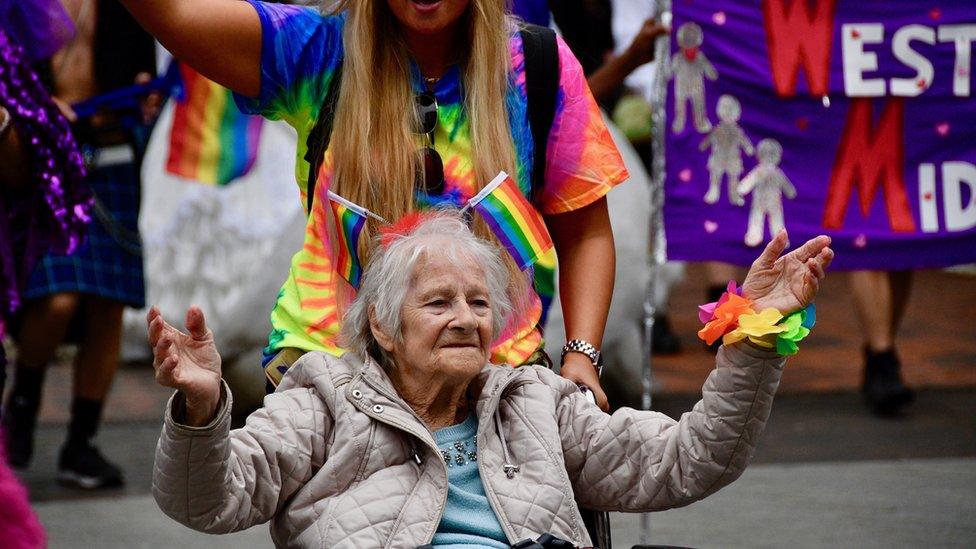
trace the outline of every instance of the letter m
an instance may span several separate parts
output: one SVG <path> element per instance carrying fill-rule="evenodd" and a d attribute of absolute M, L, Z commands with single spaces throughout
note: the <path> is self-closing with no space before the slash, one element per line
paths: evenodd
<path fill-rule="evenodd" d="M 852 191 L 857 188 L 861 213 L 866 218 L 879 189 L 883 189 L 886 208 L 891 229 L 897 232 L 915 232 L 915 223 L 905 189 L 904 176 L 904 101 L 900 98 L 889 99 L 876 128 L 872 128 L 872 101 L 867 98 L 853 99 L 836 156 L 829 184 L 823 222 L 825 229 L 838 229 L 842 228 Z"/>
<path fill-rule="evenodd" d="M 815 0 L 812 14 L 809 0 L 761 0 L 772 78 L 776 93 L 782 97 L 795 97 L 799 68 L 803 66 L 810 95 L 818 97 L 828 93 L 833 26 L 836 0 Z"/>

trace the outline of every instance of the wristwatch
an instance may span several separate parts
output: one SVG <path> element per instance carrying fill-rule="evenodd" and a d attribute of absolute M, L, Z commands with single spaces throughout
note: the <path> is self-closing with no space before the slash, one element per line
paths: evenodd
<path fill-rule="evenodd" d="M 595 346 L 590 343 L 580 339 L 571 339 L 563 346 L 561 356 L 561 363 L 567 353 L 574 352 L 580 353 L 586 355 L 591 361 L 593 365 L 597 370 L 598 376 L 602 374 L 603 365 L 601 352 Z"/>

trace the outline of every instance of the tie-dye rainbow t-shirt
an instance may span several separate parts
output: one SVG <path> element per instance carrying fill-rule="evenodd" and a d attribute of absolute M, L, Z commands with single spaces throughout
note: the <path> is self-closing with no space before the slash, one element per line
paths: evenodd
<path fill-rule="evenodd" d="M 260 16 L 262 27 L 261 88 L 258 98 L 235 97 L 242 111 L 288 121 L 297 131 L 296 176 L 304 205 L 309 164 L 304 159 L 307 137 L 316 122 L 322 100 L 343 57 L 342 34 L 344 16 L 324 16 L 312 8 L 250 1 Z M 593 203 L 629 176 L 588 88 L 582 68 L 562 39 L 558 40 L 560 74 L 555 117 L 548 143 L 546 181 L 535 206 L 544 214 L 557 214 L 571 211 Z M 330 155 L 327 151 L 305 233 L 304 246 L 293 256 L 290 270 L 271 315 L 272 331 L 265 353 L 267 357 L 286 347 L 342 354 L 338 338 L 342 311 L 351 299 L 352 288 L 337 274 L 329 251 L 325 192 L 330 178 Z M 439 107 L 434 143 L 444 162 L 445 195 L 462 204 L 482 186 L 476 182 L 471 157 L 470 127 L 463 105 L 459 72 L 455 66 L 433 86 Z M 535 265 L 536 295 L 529 314 L 499 338 L 493 348 L 492 362 L 520 364 L 536 351 L 543 340 L 539 329 L 552 292 L 556 255 L 552 251 Z M 533 145 L 527 117 L 524 65 L 521 37 L 513 32 L 511 46 L 513 71 L 508 110 L 517 159 L 517 182 L 524 193 L 530 190 Z M 418 92 L 424 85 L 419 73 L 414 76 Z"/>

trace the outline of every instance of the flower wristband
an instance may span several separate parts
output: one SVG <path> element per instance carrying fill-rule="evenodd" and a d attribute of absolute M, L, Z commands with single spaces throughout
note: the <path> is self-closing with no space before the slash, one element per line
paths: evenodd
<path fill-rule="evenodd" d="M 809 334 L 816 321 L 816 306 L 812 304 L 803 309 L 784 316 L 773 307 L 757 312 L 753 301 L 743 296 L 741 288 L 737 288 L 735 281 L 730 281 L 726 291 L 717 302 L 710 303 L 699 306 L 699 318 L 705 325 L 698 333 L 699 337 L 710 345 L 720 338 L 727 345 L 746 339 L 755 345 L 769 349 L 775 349 L 778 354 L 785 356 L 796 354 L 798 350 L 798 343 Z"/>

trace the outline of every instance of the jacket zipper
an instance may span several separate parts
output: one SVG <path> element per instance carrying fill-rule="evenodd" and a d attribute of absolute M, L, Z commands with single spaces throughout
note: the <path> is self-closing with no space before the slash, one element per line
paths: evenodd
<path fill-rule="evenodd" d="M 427 437 L 412 426 L 392 420 L 387 417 L 379 417 L 365 407 L 360 410 L 376 421 L 388 425 L 411 435 L 433 451 L 434 455 L 439 455 L 440 450 L 432 442 L 432 436 L 428 429 L 426 433 Z M 439 504 L 439 512 L 433 527 L 433 531 L 429 531 L 421 545 L 430 543 L 443 516 L 447 499 L 447 491 L 446 488 Z M 368 376 L 362 375 L 363 382 L 370 386 L 373 390 L 395 402 L 400 402 L 401 398 L 390 395 L 381 387 L 374 385 Z M 421 477 L 423 476 L 422 462 L 415 445 L 411 444 L 411 460 L 416 463 Z M 423 422 L 409 406 L 401 406 L 413 416 L 419 425 L 424 425 Z M 391 539 L 396 534 L 398 526 L 402 521 L 402 514 L 391 529 Z M 441 463 L 445 487 L 448 485 L 446 467 L 441 460 L 435 460 Z M 416 492 L 416 485 L 405 501 L 405 505 L 411 500 Z M 418 478 L 418 486 L 421 479 Z"/>
<path fill-rule="evenodd" d="M 517 539 L 512 523 L 505 514 L 501 511 L 502 507 L 498 498 L 485 473 L 484 466 L 484 461 L 479 454 L 478 466 L 484 488 L 492 509 L 499 521 L 508 538 L 509 543 L 514 543 Z M 504 394 L 531 382 L 527 380 L 520 380 L 514 381 L 510 379 L 504 382 L 497 395 L 492 397 L 482 414 L 490 420 L 499 406 Z M 478 451 L 480 454 L 483 443 L 479 439 Z M 495 425 L 494 421 L 490 421 L 489 425 Z M 501 433 L 496 433 L 500 441 Z M 479 418 L 479 427 L 482 423 L 481 418 Z M 483 433 L 487 436 L 486 429 L 479 436 Z"/>

